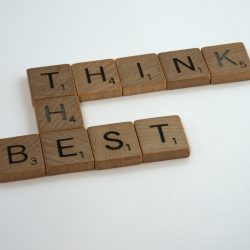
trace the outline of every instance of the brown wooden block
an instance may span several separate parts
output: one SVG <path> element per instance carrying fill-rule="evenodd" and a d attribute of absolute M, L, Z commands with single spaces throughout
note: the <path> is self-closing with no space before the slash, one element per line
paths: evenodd
<path fill-rule="evenodd" d="M 142 151 L 143 157 L 143 162 L 148 162 L 166 160 L 179 158 L 188 157 L 190 153 L 189 147 L 183 127 L 180 118 L 177 116 L 168 116 L 164 117 L 153 118 L 140 120 L 135 121 L 135 126 L 138 137 Z"/>
<path fill-rule="evenodd" d="M 215 46 L 206 47 L 202 48 L 202 52 L 209 69 L 211 76 L 211 83 L 215 84 L 220 83 L 232 82 L 250 79 L 250 63 L 248 55 L 243 43 L 239 42 L 241 43 L 236 43 L 226 44 Z"/>
<path fill-rule="evenodd" d="M 79 127 L 83 127 L 83 120 L 78 98 L 75 96 L 67 96 L 65 97 L 61 97 L 42 99 L 38 100 L 35 108 L 38 127 L 40 133 L 48 131 L 60 130 L 77 128 Z"/>
<path fill-rule="evenodd" d="M 41 139 L 45 162 L 47 175 L 52 175 L 83 171 L 94 169 L 94 160 L 88 136 L 87 132 L 83 127 L 78 129 L 74 129 L 57 131 L 43 133 L 41 136 Z"/>
<path fill-rule="evenodd" d="M 31 93 L 33 105 L 35 105 L 35 101 L 38 99 L 53 97 L 72 95 L 77 95 L 73 76 L 71 68 L 69 64 L 65 64 L 63 65 L 58 65 L 41 67 L 28 69 L 27 72 Z"/>
<path fill-rule="evenodd" d="M 142 161 L 142 156 L 138 140 L 136 135 L 135 130 L 133 123 L 129 122 L 122 122 L 124 123 L 108 124 L 109 125 L 96 126 L 88 128 L 88 132 L 90 139 L 95 160 L 95 169 L 103 169 L 140 164 Z"/>
<path fill-rule="evenodd" d="M 167 89 L 174 89 L 197 86 L 205 85 L 210 83 L 210 74 L 201 52 L 199 48 L 190 49 L 159 53 L 159 57 L 165 76 L 167 80 Z"/>
<path fill-rule="evenodd" d="M 28 179 L 45 176 L 45 168 L 43 156 L 40 141 L 39 135 L 27 135 L 25 136 L 14 137 L 10 138 L 0 139 L 0 182 L 5 182 L 21 180 Z"/>
<path fill-rule="evenodd" d="M 122 95 L 122 89 L 118 73 L 113 59 L 105 59 L 107 60 L 102 60 L 86 62 L 74 64 L 72 66 L 73 73 L 77 89 L 78 94 L 81 101 L 85 101 L 101 99 L 115 97 Z"/>
<path fill-rule="evenodd" d="M 166 80 L 163 72 L 158 58 L 156 54 L 144 54 L 146 55 L 141 55 L 121 58 L 117 59 L 116 62 L 117 67 L 120 77 L 122 84 L 123 91 L 123 95 L 130 95 L 143 93 L 164 90 L 166 89 Z"/>

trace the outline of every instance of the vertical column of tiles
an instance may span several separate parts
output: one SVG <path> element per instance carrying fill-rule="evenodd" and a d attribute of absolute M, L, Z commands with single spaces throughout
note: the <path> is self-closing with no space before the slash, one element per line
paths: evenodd
<path fill-rule="evenodd" d="M 80 128 L 78 129 L 66 130 L 62 131 L 48 132 L 41 135 L 41 139 L 44 156 L 46 167 L 46 171 L 47 175 L 51 175 L 82 171 L 94 169 L 94 161 L 92 152 L 87 132 L 84 128 Z"/>
<path fill-rule="evenodd" d="M 96 126 L 88 128 L 88 132 L 94 156 L 95 162 L 95 168 L 98 169 L 114 168 L 117 167 L 133 165 L 142 163 L 142 156 L 139 144 L 133 123 L 129 122 L 122 122 L 124 123 L 108 124 L 109 125 Z"/>
<path fill-rule="evenodd" d="M 206 47 L 202 48 L 202 52 L 209 69 L 211 76 L 211 83 L 216 84 L 221 83 L 232 82 L 250 79 L 250 63 L 248 55 L 243 43 L 233 43 L 229 44 L 226 44 L 215 46 Z"/>
<path fill-rule="evenodd" d="M 190 151 L 186 136 L 180 119 L 178 116 L 167 116 L 163 117 L 154 118 L 139 120 L 135 121 L 135 126 L 138 137 L 140 144 L 143 156 L 143 161 L 146 162 L 174 159 L 178 158 L 189 157 Z"/>
<path fill-rule="evenodd" d="M 204 60 L 201 51 L 197 47 L 193 49 L 189 49 L 160 53 L 159 57 L 163 70 L 167 80 L 167 89 L 174 89 L 190 87 L 197 86 L 205 85 L 210 83 L 210 75 L 208 69 Z"/>
<path fill-rule="evenodd" d="M 37 135 L 28 135 L 26 136 L 22 136 L 3 139 L 0 140 L 0 182 L 5 182 L 21 180 L 39 177 L 45 176 L 45 169 L 43 156 L 39 136 Z"/>
<path fill-rule="evenodd" d="M 106 59 L 106 60 L 102 60 L 73 64 L 72 67 L 78 94 L 81 101 L 85 101 L 115 97 L 122 95 L 122 90 L 120 81 L 117 70 L 113 59 Z"/>
<path fill-rule="evenodd" d="M 48 175 L 80 171 L 91 169 L 93 169 L 94 165 L 92 153 L 88 139 L 87 132 L 83 128 L 83 120 L 78 96 L 76 90 L 72 71 L 70 65 L 57 65 L 47 67 L 35 68 L 27 70 L 33 103 L 35 109 L 38 126 L 39 131 L 43 146 L 43 153 L 45 157 L 46 173 Z M 77 153 L 70 153 L 75 149 Z"/>
<path fill-rule="evenodd" d="M 116 62 L 117 67 L 121 81 L 123 90 L 123 95 L 130 95 L 143 93 L 164 90 L 166 89 L 166 80 L 163 72 L 158 58 L 156 54 L 147 54 L 145 55 L 141 55 L 121 58 L 117 59 Z"/>

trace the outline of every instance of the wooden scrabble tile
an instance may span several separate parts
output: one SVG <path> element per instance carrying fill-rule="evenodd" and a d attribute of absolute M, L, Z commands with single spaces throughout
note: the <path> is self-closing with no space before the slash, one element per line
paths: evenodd
<path fill-rule="evenodd" d="M 25 135 L 27 136 L 11 137 L 13 138 L 0 139 L 0 182 L 5 182 L 21 180 L 28 179 L 45 176 L 45 168 L 43 156 L 39 136 L 37 135 Z"/>
<path fill-rule="evenodd" d="M 160 53 L 159 57 L 165 76 L 167 80 L 167 89 L 174 89 L 197 86 L 205 85 L 210 83 L 210 74 L 204 60 L 201 51 L 197 47 L 193 49 L 189 49 Z"/>
<path fill-rule="evenodd" d="M 117 67 L 120 77 L 122 84 L 123 91 L 123 95 L 130 95 L 143 93 L 164 90 L 166 89 L 166 80 L 163 72 L 158 58 L 156 54 L 144 54 L 146 55 L 141 55 L 121 58 L 117 59 L 116 62 Z"/>
<path fill-rule="evenodd" d="M 67 96 L 65 97 L 61 97 L 42 99 L 38 100 L 35 108 L 38 127 L 40 133 L 48 131 L 60 130 L 77 128 L 79 127 L 83 127 L 83 120 L 78 98 L 75 96 Z"/>
<path fill-rule="evenodd" d="M 248 55 L 243 43 L 232 43 L 230 44 L 226 44 L 215 46 L 206 47 L 202 48 L 202 52 L 209 69 L 211 76 L 211 83 L 217 84 L 218 83 L 222 83 L 246 80 L 250 79 L 250 63 Z"/>
<path fill-rule="evenodd" d="M 69 64 L 65 64 L 63 65 L 58 65 L 50 66 L 35 68 L 28 69 L 27 72 L 30 88 L 33 104 L 34 106 L 36 100 L 44 98 L 53 97 L 72 95 L 77 95 L 73 76 L 71 68 Z"/>
<path fill-rule="evenodd" d="M 143 157 L 143 161 L 146 162 L 174 159 L 179 158 L 188 157 L 190 153 L 189 147 L 184 130 L 179 117 L 177 116 L 168 116 L 164 117 L 153 118 L 140 120 L 135 121 L 135 126 L 138 137 L 142 151 Z"/>
<path fill-rule="evenodd" d="M 52 175 L 83 171 L 94 169 L 94 160 L 88 136 L 87 131 L 83 128 L 78 128 L 80 129 L 75 129 L 56 131 L 44 133 L 41 135 L 41 139 L 45 162 L 47 175 Z"/>
<path fill-rule="evenodd" d="M 101 99 L 120 96 L 122 95 L 122 89 L 118 73 L 113 59 L 105 59 L 107 60 L 102 60 L 73 64 L 72 67 L 74 77 L 77 89 L 78 94 L 81 101 L 85 101 Z"/>
<path fill-rule="evenodd" d="M 88 128 L 88 132 L 90 139 L 94 156 L 96 169 L 105 169 L 138 164 L 142 162 L 142 156 L 138 140 L 135 131 L 133 123 L 129 122 L 122 122 L 124 123 L 108 124 L 109 125 L 96 126 Z"/>

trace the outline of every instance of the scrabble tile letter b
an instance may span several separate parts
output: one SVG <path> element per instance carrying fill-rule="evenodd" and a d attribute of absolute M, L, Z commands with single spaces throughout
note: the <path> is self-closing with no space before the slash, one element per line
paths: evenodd
<path fill-rule="evenodd" d="M 243 43 L 233 43 L 231 44 L 227 44 L 215 46 L 206 47 L 202 48 L 202 52 L 211 74 L 211 83 L 215 84 L 220 83 L 232 82 L 250 79 L 250 63 L 248 55 Z"/>
<path fill-rule="evenodd" d="M 28 77 L 30 88 L 33 104 L 34 106 L 36 100 L 44 98 L 61 96 L 72 95 L 76 95 L 76 90 L 73 76 L 70 65 L 66 64 L 62 65 L 58 65 L 43 67 L 36 68 L 32 68 L 27 70 Z"/>
<path fill-rule="evenodd" d="M 129 122 L 122 122 L 124 123 L 108 124 L 109 125 L 96 126 L 88 128 L 88 131 L 93 152 L 95 160 L 95 168 L 98 169 L 114 168 L 117 167 L 133 165 L 137 164 L 142 163 L 142 157 L 140 148 L 133 123 Z"/>
<path fill-rule="evenodd" d="M 29 135 L 25 136 L 22 136 L 3 139 L 0 140 L 0 182 L 4 182 L 20 180 L 28 179 L 32 178 L 45 176 L 45 169 L 42 151 L 39 136 L 37 135 Z"/>
<path fill-rule="evenodd" d="M 48 131 L 69 129 L 83 127 L 83 121 L 78 98 L 75 96 L 67 96 L 65 97 L 60 97 L 44 99 L 38 100 L 35 108 L 38 127 L 40 133 Z"/>
<path fill-rule="evenodd" d="M 135 126 L 138 137 L 142 150 L 143 158 L 144 162 L 148 162 L 188 157 L 190 153 L 189 147 L 184 130 L 181 123 L 179 116 L 168 116 L 164 117 L 153 118 L 140 120 L 135 121 Z"/>

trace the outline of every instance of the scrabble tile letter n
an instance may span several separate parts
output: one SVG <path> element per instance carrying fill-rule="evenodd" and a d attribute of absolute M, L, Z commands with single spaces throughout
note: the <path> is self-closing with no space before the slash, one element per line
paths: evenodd
<path fill-rule="evenodd" d="M 122 89 L 120 81 L 116 67 L 113 59 L 105 59 L 107 60 L 102 60 L 73 64 L 72 67 L 78 94 L 81 101 L 85 101 L 101 99 L 120 96 L 122 95 Z"/>
<path fill-rule="evenodd" d="M 189 147 L 186 136 L 179 117 L 177 116 L 168 116 L 164 117 L 153 118 L 140 120 L 135 121 L 135 126 L 139 141 L 141 146 L 143 157 L 144 162 L 148 162 L 188 157 L 190 153 Z"/>
<path fill-rule="evenodd" d="M 51 97 L 63 96 L 72 95 L 76 95 L 76 90 L 73 76 L 71 68 L 67 63 L 63 65 L 58 65 L 50 66 L 35 68 L 28 69 L 27 71 L 31 94 L 33 104 L 35 107 L 35 101 L 39 99 Z"/>
<path fill-rule="evenodd" d="M 94 169 L 94 160 L 88 136 L 87 131 L 83 128 L 79 128 L 77 129 L 73 129 L 56 131 L 43 133 L 41 136 L 42 145 L 46 167 L 46 171 L 47 175 L 51 175 L 67 173 L 80 171 L 84 171 Z"/>
<path fill-rule="evenodd" d="M 142 163 L 142 156 L 138 140 L 136 135 L 135 130 L 133 123 L 129 122 L 122 122 L 124 123 L 119 123 L 92 127 L 88 128 L 88 131 L 93 152 L 95 160 L 95 169 L 104 169 L 125 166 L 133 165 L 137 164 Z"/>
<path fill-rule="evenodd" d="M 42 151 L 39 136 L 37 135 L 29 135 L 25 136 L 22 136 L 3 139 L 0 140 L 0 182 L 4 182 L 20 180 L 28 179 L 32 178 L 45 176 L 45 169 Z"/>
<path fill-rule="evenodd" d="M 227 44 L 202 48 L 202 52 L 209 69 L 211 76 L 211 83 L 217 84 L 222 83 L 232 82 L 250 79 L 250 64 L 248 55 L 243 43 L 233 43 L 231 44 Z"/>
<path fill-rule="evenodd" d="M 83 127 L 83 121 L 78 98 L 75 96 L 64 96 L 66 97 L 61 97 L 42 99 L 37 101 L 37 105 L 35 107 L 37 121 L 38 127 L 40 133 L 48 131 L 53 131 L 63 129 L 71 129 L 76 128 Z"/>
<path fill-rule="evenodd" d="M 199 86 L 203 85 L 210 84 L 210 75 L 206 64 L 204 60 L 201 51 L 198 48 L 190 49 L 160 53 L 159 58 L 165 75 L 167 80 L 167 89 L 175 89 L 189 87 Z"/>

